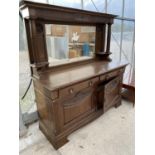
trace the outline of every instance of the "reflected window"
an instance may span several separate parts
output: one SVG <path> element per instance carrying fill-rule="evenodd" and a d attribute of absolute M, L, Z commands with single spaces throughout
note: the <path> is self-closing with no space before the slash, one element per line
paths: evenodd
<path fill-rule="evenodd" d="M 91 59 L 94 57 L 95 49 L 95 27 L 93 26 L 78 26 L 66 25 L 46 24 L 46 42 L 48 54 L 48 58 L 49 62 L 52 66 L 54 66 L 62 64 L 69 63 Z"/>

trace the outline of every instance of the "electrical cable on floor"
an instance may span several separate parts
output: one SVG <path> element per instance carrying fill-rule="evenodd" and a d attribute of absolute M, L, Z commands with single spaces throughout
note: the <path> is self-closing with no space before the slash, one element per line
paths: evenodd
<path fill-rule="evenodd" d="M 31 79 L 27 88 L 24 94 L 21 99 L 22 101 L 24 99 L 28 92 L 32 83 L 32 79 Z M 23 20 L 23 17 L 21 12 L 19 10 L 19 15 L 22 20 Z"/>
<path fill-rule="evenodd" d="M 32 83 L 32 79 L 31 79 L 27 88 L 24 94 L 21 99 L 22 101 L 24 99 L 27 94 L 28 90 L 29 90 Z"/>

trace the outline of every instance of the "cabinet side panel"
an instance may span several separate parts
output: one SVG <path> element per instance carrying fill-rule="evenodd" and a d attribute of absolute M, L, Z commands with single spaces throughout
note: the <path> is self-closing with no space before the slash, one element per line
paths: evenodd
<path fill-rule="evenodd" d="M 53 108 L 52 102 L 49 98 L 42 94 L 39 90 L 35 89 L 35 94 L 37 105 L 38 112 L 39 118 L 39 120 L 44 126 L 47 130 L 47 131 L 49 134 L 50 135 L 54 135 L 55 125 L 54 121 Z"/>

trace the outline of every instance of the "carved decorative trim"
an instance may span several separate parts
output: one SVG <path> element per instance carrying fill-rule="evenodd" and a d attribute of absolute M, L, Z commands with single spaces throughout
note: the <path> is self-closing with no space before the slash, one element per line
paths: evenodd
<path fill-rule="evenodd" d="M 40 34 L 44 32 L 44 25 L 41 23 L 36 23 L 36 30 L 38 34 Z"/>

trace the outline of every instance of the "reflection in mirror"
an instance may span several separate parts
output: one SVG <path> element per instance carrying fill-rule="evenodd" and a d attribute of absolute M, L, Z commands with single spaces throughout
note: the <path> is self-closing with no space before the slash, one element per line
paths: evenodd
<path fill-rule="evenodd" d="M 78 61 L 82 61 L 86 60 L 91 59 L 94 57 L 95 49 L 95 27 L 93 26 L 79 26 L 65 25 L 47 24 L 45 25 L 46 31 L 46 42 L 48 54 L 48 59 L 51 66 L 54 66 L 62 64 L 75 62 Z"/>

